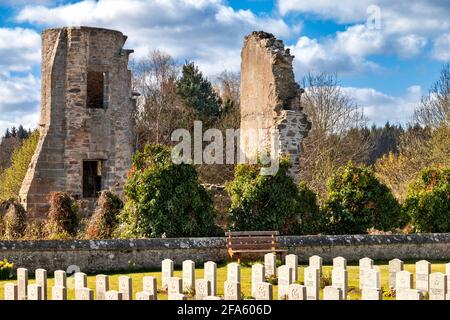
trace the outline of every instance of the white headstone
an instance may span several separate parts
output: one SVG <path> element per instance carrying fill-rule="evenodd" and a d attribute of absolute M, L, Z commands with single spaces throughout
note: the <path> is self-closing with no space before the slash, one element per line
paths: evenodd
<path fill-rule="evenodd" d="M 364 271 L 363 286 L 363 290 L 364 288 L 373 289 L 381 289 L 381 280 L 380 273 L 378 270 L 374 269 L 368 269 Z"/>
<path fill-rule="evenodd" d="M 367 257 L 366 257 L 359 260 L 359 285 L 360 289 L 362 289 L 365 276 L 365 271 L 369 269 L 373 269 L 373 260 Z"/>
<path fill-rule="evenodd" d="M 332 286 L 338 288 L 340 288 L 342 293 L 342 299 L 345 300 L 347 299 L 348 289 L 348 272 L 346 269 L 340 268 L 341 267 L 335 268 L 333 266 L 332 273 Z"/>
<path fill-rule="evenodd" d="M 131 277 L 125 276 L 119 276 L 118 283 L 119 281 L 119 292 L 122 293 L 122 299 L 125 300 L 132 300 L 133 293 L 132 288 L 132 281 Z"/>
<path fill-rule="evenodd" d="M 40 286 L 41 288 L 41 294 L 42 300 L 47 300 L 47 271 L 44 269 L 37 269 L 36 268 L 35 273 L 36 284 Z"/>
<path fill-rule="evenodd" d="M 285 257 L 285 263 L 291 270 L 292 275 L 291 276 L 292 282 L 294 283 L 298 281 L 298 256 L 294 254 L 290 254 Z"/>
<path fill-rule="evenodd" d="M 449 299 L 448 297 L 447 300 L 450 300 L 450 267 L 450 263 L 446 263 L 448 264 L 445 264 L 445 273 L 447 277 L 447 290 L 449 295 Z"/>
<path fill-rule="evenodd" d="M 76 289 L 76 300 L 94 300 L 94 292 L 92 289 L 86 288 Z M 78 295 L 77 293 L 78 291 Z"/>
<path fill-rule="evenodd" d="M 191 260 L 185 260 L 187 261 L 183 261 L 182 267 L 183 287 L 183 291 L 192 291 L 193 288 L 194 290 L 195 280 L 195 262 Z"/>
<path fill-rule="evenodd" d="M 235 282 L 225 281 L 224 286 L 224 300 L 240 300 L 241 298 L 241 286 L 239 282 Z"/>
<path fill-rule="evenodd" d="M 17 284 L 11 283 L 6 283 L 4 286 L 4 300 L 18 300 L 18 288 Z"/>
<path fill-rule="evenodd" d="M 446 300 L 447 286 L 447 277 L 445 274 L 438 272 L 434 272 L 436 273 L 431 273 L 429 279 L 429 300 Z"/>
<path fill-rule="evenodd" d="M 162 261 L 162 290 L 168 290 L 169 279 L 173 276 L 174 264 L 172 260 L 170 259 L 166 259 Z"/>
<path fill-rule="evenodd" d="M 259 282 L 255 284 L 255 290 L 253 296 L 256 300 L 273 300 L 273 288 L 272 284 L 264 282 Z"/>
<path fill-rule="evenodd" d="M 264 259 L 265 277 L 277 276 L 276 275 L 276 255 L 272 253 L 267 253 L 266 255 L 265 253 Z"/>
<path fill-rule="evenodd" d="M 54 286 L 65 287 L 67 287 L 67 276 L 65 271 L 61 270 L 56 270 L 54 273 Z"/>
<path fill-rule="evenodd" d="M 397 272 L 403 271 L 404 265 L 403 261 L 402 261 L 398 259 L 394 259 L 389 261 L 389 267 L 388 265 L 389 275 L 389 287 L 392 288 L 396 288 L 396 276 Z"/>
<path fill-rule="evenodd" d="M 109 278 L 107 275 L 103 275 L 101 274 L 96 276 L 96 300 L 105 300 L 105 295 L 108 290 L 109 292 Z"/>
<path fill-rule="evenodd" d="M 182 279 L 178 277 L 171 277 L 169 280 L 168 288 L 168 292 L 169 300 L 174 300 L 170 298 L 172 297 L 171 296 L 175 294 L 182 294 L 183 289 L 182 284 Z"/>
<path fill-rule="evenodd" d="M 319 300 L 320 281 L 319 274 L 319 269 L 313 266 L 309 266 L 311 267 L 306 267 L 304 270 L 304 283 L 306 287 L 307 295 L 307 300 Z"/>
<path fill-rule="evenodd" d="M 415 266 L 416 268 L 416 289 L 421 291 L 428 292 L 429 290 L 429 276 L 431 272 L 431 265 L 428 261 L 424 260 L 423 260 L 416 262 Z"/>
<path fill-rule="evenodd" d="M 146 292 L 137 292 L 136 295 L 136 300 L 154 300 L 152 295 L 150 293 Z"/>
<path fill-rule="evenodd" d="M 36 284 L 29 284 L 28 287 L 27 292 L 28 290 L 28 300 L 43 300 L 42 297 L 42 287 Z"/>
<path fill-rule="evenodd" d="M 260 264 L 256 264 L 252 265 L 252 296 L 255 297 L 256 287 L 257 284 L 265 281 L 265 276 L 264 265 Z"/>
<path fill-rule="evenodd" d="M 322 272 L 322 268 L 323 260 L 320 256 L 314 255 L 309 258 L 309 266 L 312 267 L 313 267 L 319 270 L 319 279 L 321 278 Z"/>
<path fill-rule="evenodd" d="M 347 269 L 347 260 L 345 258 L 341 257 L 337 257 L 333 259 L 333 269 L 337 269 L 339 268 L 343 269 Z"/>
<path fill-rule="evenodd" d="M 408 290 L 413 288 L 413 274 L 407 271 L 403 270 L 396 273 L 396 281 L 395 286 L 396 290 L 396 294 L 401 291 L 404 290 Z"/>
<path fill-rule="evenodd" d="M 157 300 L 157 281 L 156 277 L 150 276 L 144 276 L 143 279 L 143 292 L 146 292 L 150 294 L 153 298 L 152 300 Z"/>
<path fill-rule="evenodd" d="M 195 282 L 195 288 L 196 300 L 203 300 L 206 296 L 210 296 L 212 291 L 211 286 L 211 282 L 205 279 L 197 279 Z"/>
<path fill-rule="evenodd" d="M 423 300 L 423 296 L 422 291 L 413 289 L 402 289 L 399 292 L 397 288 L 396 295 L 396 300 Z"/>
<path fill-rule="evenodd" d="M 123 300 L 123 294 L 115 290 L 109 290 L 105 292 L 105 299 L 103 300 Z"/>
<path fill-rule="evenodd" d="M 363 288 L 362 291 L 362 300 L 382 300 L 382 293 L 380 289 L 368 288 Z"/>
<path fill-rule="evenodd" d="M 292 282 L 292 275 L 291 270 L 287 265 L 283 265 L 283 266 L 278 267 L 277 271 L 278 277 L 278 300 L 285 300 L 287 299 L 289 286 Z"/>
<path fill-rule="evenodd" d="M 227 266 L 227 281 L 232 282 L 239 282 L 241 281 L 240 272 L 240 265 L 237 263 L 229 263 Z"/>
<path fill-rule="evenodd" d="M 17 275 L 18 295 L 18 300 L 26 300 L 27 298 L 28 278 L 28 270 L 24 268 L 18 268 L 17 271 Z"/>
<path fill-rule="evenodd" d="M 172 296 L 171 294 L 170 300 L 187 300 L 187 296 L 186 296 L 183 294 L 173 294 Z"/>
<path fill-rule="evenodd" d="M 204 279 L 210 282 L 211 288 L 211 294 L 209 295 L 217 295 L 217 265 L 215 262 L 209 261 L 204 264 Z"/>
<path fill-rule="evenodd" d="M 292 284 L 289 286 L 288 293 L 288 300 L 307 300 L 307 290 L 306 286 L 298 284 Z"/>
<path fill-rule="evenodd" d="M 75 276 L 75 285 L 74 283 L 75 290 L 85 288 L 87 287 L 87 275 L 84 273 L 80 272 L 76 272 L 74 278 Z"/>
<path fill-rule="evenodd" d="M 67 291 L 66 287 L 58 286 L 53 286 L 52 289 L 52 300 L 67 300 Z"/>
<path fill-rule="evenodd" d="M 324 300 L 343 300 L 343 294 L 341 289 L 333 286 L 326 286 L 324 289 Z"/>

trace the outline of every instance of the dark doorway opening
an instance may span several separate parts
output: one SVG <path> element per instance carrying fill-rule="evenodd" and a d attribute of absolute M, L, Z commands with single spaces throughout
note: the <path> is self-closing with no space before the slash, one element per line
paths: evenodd
<path fill-rule="evenodd" d="M 100 191 L 102 187 L 102 161 L 83 161 L 83 198 L 89 198 L 98 197 Z"/>
<path fill-rule="evenodd" d="M 105 74 L 102 72 L 97 72 L 89 71 L 87 75 L 87 108 L 104 108 L 104 82 Z"/>

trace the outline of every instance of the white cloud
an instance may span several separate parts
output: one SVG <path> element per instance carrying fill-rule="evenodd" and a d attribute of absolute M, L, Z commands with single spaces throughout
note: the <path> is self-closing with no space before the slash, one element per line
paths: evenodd
<path fill-rule="evenodd" d="M 303 15 L 312 15 L 319 19 L 332 20 L 339 24 L 351 24 L 344 32 L 337 32 L 332 41 L 347 50 L 341 50 L 340 53 L 352 56 L 357 55 L 361 57 L 382 53 L 395 54 L 402 58 L 411 58 L 424 52 L 427 42 L 434 42 L 445 47 L 446 40 L 442 38 L 442 33 L 450 32 L 450 6 L 447 0 L 433 0 L 429 1 L 423 0 L 402 1 L 380 0 L 361 0 L 357 1 L 349 0 L 336 1 L 332 0 L 305 0 L 301 1 L 291 0 L 278 0 L 278 11 L 283 16 L 292 13 L 299 13 Z M 380 28 L 369 28 L 372 18 L 376 18 Z M 444 60 L 441 54 L 432 53 L 432 57 L 439 60 Z M 379 8 L 379 17 L 374 11 L 370 8 Z"/>
<path fill-rule="evenodd" d="M 369 122 L 379 125 L 383 125 L 387 122 L 404 124 L 411 119 L 415 108 L 419 105 L 422 94 L 422 90 L 420 86 L 415 85 L 409 87 L 404 95 L 398 96 L 394 96 L 386 94 L 371 88 L 342 87 L 342 90 L 350 96 L 354 98 L 356 103 L 363 108 L 365 115 L 369 118 Z"/>
<path fill-rule="evenodd" d="M 5 73 L 0 75 L 0 134 L 2 134 L 6 128 L 14 125 L 18 126 L 20 124 L 27 128 L 33 128 L 37 126 L 39 115 L 40 91 L 40 80 L 35 77 L 31 74 L 19 77 L 20 76 L 14 77 Z"/>
<path fill-rule="evenodd" d="M 0 28 L 0 69 L 7 71 L 26 71 L 31 69 L 33 65 L 37 64 L 40 59 L 40 35 L 33 30 L 20 28 Z"/>
<path fill-rule="evenodd" d="M 129 36 L 127 46 L 135 49 L 137 57 L 146 55 L 150 49 L 162 49 L 179 59 L 192 59 L 199 62 L 200 66 L 206 73 L 211 75 L 220 71 L 224 68 L 231 70 L 239 70 L 239 53 L 243 36 L 254 30 L 263 29 L 284 38 L 293 36 L 299 30 L 298 26 L 290 27 L 282 19 L 257 15 L 249 10 L 236 10 L 230 7 L 222 0 L 156 0 L 152 1 L 136 0 L 101 0 L 97 1 L 85 0 L 77 3 L 64 5 L 56 7 L 34 6 L 27 6 L 20 11 L 17 17 L 17 21 L 37 24 L 47 27 L 66 25 L 86 25 L 110 28 L 120 30 Z"/>
<path fill-rule="evenodd" d="M 301 76 L 311 71 L 316 72 L 336 72 L 342 74 L 377 70 L 380 66 L 366 59 L 366 55 L 381 53 L 385 45 L 384 40 L 377 31 L 369 30 L 362 25 L 356 25 L 348 29 L 344 32 L 338 32 L 335 38 L 325 38 L 320 41 L 303 36 L 299 38 L 295 45 L 290 47 L 296 58 L 294 61 L 295 69 L 298 76 Z"/>
<path fill-rule="evenodd" d="M 373 16 L 374 12 L 372 9 L 375 6 L 379 8 L 382 28 L 385 28 L 387 33 L 408 33 L 429 34 L 430 32 L 436 34 L 450 27 L 450 21 L 447 19 L 450 14 L 450 7 L 447 0 L 417 0 L 403 1 L 381 0 L 342 0 L 338 1 L 332 0 L 278 0 L 277 4 L 278 10 L 282 16 L 292 13 L 311 14 L 319 18 L 332 20 L 342 24 L 357 24 L 366 23 L 369 18 Z"/>
<path fill-rule="evenodd" d="M 450 33 L 446 33 L 448 34 L 444 34 L 435 40 L 433 47 L 433 57 L 438 60 L 445 61 L 450 61 Z"/>

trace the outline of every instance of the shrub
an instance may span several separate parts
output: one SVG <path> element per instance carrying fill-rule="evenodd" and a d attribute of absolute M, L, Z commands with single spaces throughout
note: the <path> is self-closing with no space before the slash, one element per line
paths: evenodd
<path fill-rule="evenodd" d="M 300 182 L 298 188 L 298 202 L 299 224 L 297 229 L 296 234 L 315 234 L 322 233 L 326 232 L 326 222 L 327 224 L 326 215 L 320 209 L 317 203 L 317 196 L 312 190 L 308 188 L 304 182 Z"/>
<path fill-rule="evenodd" d="M 422 170 L 417 179 L 410 185 L 404 205 L 403 209 L 405 213 L 409 215 L 417 232 L 450 232 L 450 168 L 440 169 L 430 168 Z"/>
<path fill-rule="evenodd" d="M 109 191 L 102 191 L 100 194 L 95 211 L 90 220 L 86 233 L 87 237 L 91 239 L 104 239 L 111 238 L 118 224 L 118 216 L 120 212 L 123 207 L 123 202 L 115 195 Z"/>
<path fill-rule="evenodd" d="M 329 232 L 335 234 L 351 234 L 366 233 L 368 229 L 373 228 L 380 230 L 388 230 L 405 224 L 405 220 L 402 218 L 400 206 L 388 188 L 375 177 L 373 170 L 365 166 L 356 167 L 349 162 L 347 165 L 341 168 L 332 176 L 328 182 L 328 196 L 325 202 L 324 208 L 328 216 L 329 222 Z"/>
<path fill-rule="evenodd" d="M 75 237 L 77 233 L 80 219 L 79 219 L 77 206 L 69 195 L 63 192 L 53 192 L 49 194 L 48 198 L 50 206 L 45 228 L 47 234 L 50 239 L 65 239 Z"/>
<path fill-rule="evenodd" d="M 5 170 L 0 175 L 0 201 L 4 201 L 13 198 L 17 198 L 21 187 L 22 182 L 27 172 L 29 164 L 34 154 L 39 137 L 38 131 L 36 131 L 30 136 L 19 147 L 14 150 L 11 159 L 11 166 Z"/>
<path fill-rule="evenodd" d="M 26 213 L 24 209 L 20 203 L 13 199 L 11 199 L 0 204 L 0 210 L 5 214 L 1 214 L 3 222 L 2 232 L 5 239 L 18 239 L 24 236 L 25 231 L 26 227 Z"/>
<path fill-rule="evenodd" d="M 14 263 L 9 263 L 5 258 L 2 262 L 0 259 L 0 280 L 7 280 L 10 278 L 11 278 L 14 265 Z"/>
<path fill-rule="evenodd" d="M 200 183 L 194 167 L 190 164 L 173 164 L 171 157 L 171 152 L 169 148 L 161 145 L 147 145 L 142 152 L 137 152 L 133 158 L 133 165 L 125 189 L 127 200 L 125 207 L 120 216 L 120 235 L 124 237 L 183 237 L 216 235 L 218 230 L 215 224 L 215 214 L 211 196 Z"/>
<path fill-rule="evenodd" d="M 280 162 L 279 169 L 275 175 L 260 175 L 261 164 L 240 164 L 236 166 L 234 180 L 226 186 L 227 192 L 231 199 L 230 218 L 230 229 L 239 231 L 246 230 L 277 230 L 284 234 L 306 233 L 313 230 L 318 226 L 319 214 L 315 195 L 302 183 L 299 188 L 288 174 L 289 162 L 284 158 Z M 310 220 L 315 220 L 309 226 Z"/>

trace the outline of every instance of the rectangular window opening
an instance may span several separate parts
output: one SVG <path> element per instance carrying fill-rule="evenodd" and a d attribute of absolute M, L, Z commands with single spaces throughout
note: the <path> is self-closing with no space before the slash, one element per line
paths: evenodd
<path fill-rule="evenodd" d="M 89 71 L 87 77 L 87 108 L 97 108 L 104 109 L 104 87 L 105 73 L 101 72 L 97 72 Z"/>
<path fill-rule="evenodd" d="M 93 198 L 98 197 L 100 192 L 102 188 L 102 161 L 83 161 L 83 198 Z"/>

